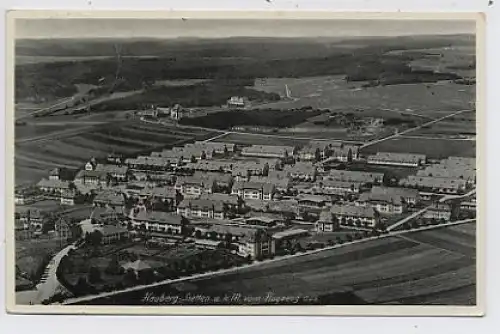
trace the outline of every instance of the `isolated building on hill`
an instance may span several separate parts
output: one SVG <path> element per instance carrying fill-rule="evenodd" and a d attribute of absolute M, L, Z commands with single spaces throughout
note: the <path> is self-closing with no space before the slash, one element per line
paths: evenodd
<path fill-rule="evenodd" d="M 247 97 L 233 96 L 227 100 L 227 107 L 230 108 L 242 109 L 247 108 L 250 104 L 250 102 L 248 98 Z"/>
<path fill-rule="evenodd" d="M 378 152 L 374 155 L 370 155 L 366 161 L 370 164 L 385 165 L 390 165 L 406 167 L 417 167 L 426 162 L 426 156 L 422 154 L 402 153 L 382 152 Z"/>
<path fill-rule="evenodd" d="M 295 148 L 291 146 L 283 146 L 261 145 L 253 145 L 248 147 L 244 147 L 241 152 L 241 156 L 248 156 L 268 158 L 277 158 L 284 159 L 290 156 L 293 156 L 295 152 Z"/>

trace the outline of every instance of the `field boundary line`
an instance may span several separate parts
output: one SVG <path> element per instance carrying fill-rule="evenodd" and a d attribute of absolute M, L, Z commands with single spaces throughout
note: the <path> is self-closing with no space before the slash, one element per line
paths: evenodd
<path fill-rule="evenodd" d="M 462 113 L 470 111 L 474 111 L 471 109 L 463 109 L 465 110 L 460 110 L 452 113 L 433 120 L 422 124 L 416 127 L 408 129 L 398 133 L 379 139 L 366 143 L 360 146 L 360 149 L 368 147 L 381 142 L 399 137 L 411 132 L 421 129 L 422 127 L 438 123 L 448 118 L 453 117 Z"/>
<path fill-rule="evenodd" d="M 470 258 L 474 259 L 476 257 L 471 256 L 455 251 L 441 247 L 434 245 L 430 243 L 414 239 L 410 237 L 402 235 L 397 236 L 397 238 L 403 239 L 412 242 L 417 243 L 422 245 L 426 245 L 431 247 L 445 251 L 452 254 L 459 255 L 463 257 Z"/>
<path fill-rule="evenodd" d="M 397 231 L 383 235 L 357 240 L 351 242 L 329 246 L 324 248 L 291 255 L 288 255 L 272 259 L 252 263 L 247 265 L 216 271 L 198 274 L 193 275 L 176 279 L 169 279 L 151 284 L 131 287 L 123 290 L 109 292 L 105 292 L 100 294 L 69 299 L 63 302 L 62 305 L 69 305 L 97 299 L 110 297 L 124 293 L 138 291 L 154 287 L 188 281 L 203 278 L 213 277 L 238 271 L 244 269 L 256 267 L 271 263 L 314 254 L 351 245 L 384 238 L 392 237 L 408 233 L 429 230 L 471 222 L 476 220 L 474 219 L 469 219 L 467 220 L 451 222 L 439 225 L 427 226 L 410 230 Z"/>

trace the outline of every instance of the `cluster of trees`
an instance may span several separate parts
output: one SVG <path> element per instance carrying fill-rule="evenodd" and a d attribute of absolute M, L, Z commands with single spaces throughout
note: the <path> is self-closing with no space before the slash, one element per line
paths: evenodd
<path fill-rule="evenodd" d="M 133 261 L 135 257 L 132 257 L 128 254 L 113 255 L 110 260 L 106 268 L 102 270 L 95 266 L 90 267 L 87 275 L 80 276 L 76 284 L 72 285 L 65 280 L 64 274 L 71 271 L 71 261 L 68 256 L 62 259 L 58 277 L 69 290 L 77 296 L 80 296 L 105 291 L 109 291 L 121 289 L 139 284 L 149 284 L 167 279 L 175 279 L 180 277 L 208 271 L 223 269 L 241 265 L 252 261 L 250 257 L 243 259 L 220 250 L 218 251 L 207 251 L 199 253 L 195 255 L 175 260 L 163 266 L 155 268 L 146 268 L 136 271 L 130 268 L 126 270 L 120 265 L 120 261 L 126 260 Z M 111 279 L 105 276 L 116 276 L 121 278 L 117 281 L 116 278 Z M 117 283 L 110 283 L 112 281 Z"/>
<path fill-rule="evenodd" d="M 252 101 L 278 101 L 281 97 L 277 94 L 254 90 L 243 85 L 238 81 L 232 84 L 228 84 L 220 81 L 211 81 L 189 86 L 160 86 L 149 89 L 140 94 L 131 95 L 122 99 L 118 99 L 101 103 L 92 107 L 96 111 L 115 110 L 144 109 L 153 105 L 170 106 L 177 103 L 185 107 L 202 107 L 219 106 L 224 105 L 231 96 L 246 96 Z"/>
<path fill-rule="evenodd" d="M 231 111 L 224 111 L 208 114 L 209 115 L 193 118 L 184 118 L 180 120 L 180 124 L 221 129 L 229 129 L 238 126 L 243 126 L 247 125 L 268 127 L 283 128 L 292 127 L 305 121 L 309 118 L 320 114 L 320 111 L 287 111 L 275 110 L 271 111 L 257 110 L 241 110 L 237 112 Z"/>

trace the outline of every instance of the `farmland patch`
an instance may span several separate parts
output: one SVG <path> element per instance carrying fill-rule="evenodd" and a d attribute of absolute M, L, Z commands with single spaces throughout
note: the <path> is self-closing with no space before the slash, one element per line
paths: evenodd
<path fill-rule="evenodd" d="M 427 155 L 429 158 L 440 159 L 446 158 L 450 156 L 476 157 L 476 145 L 475 141 L 469 140 L 436 139 L 414 138 L 394 138 L 363 148 L 362 152 L 365 154 L 374 154 L 378 152 L 411 153 Z"/>

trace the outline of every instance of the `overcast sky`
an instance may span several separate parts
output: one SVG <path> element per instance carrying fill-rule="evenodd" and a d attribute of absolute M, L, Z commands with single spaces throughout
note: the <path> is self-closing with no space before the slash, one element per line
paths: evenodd
<path fill-rule="evenodd" d="M 454 21 L 448 20 L 439 21 L 419 20 L 328 20 L 219 20 L 193 19 L 186 20 L 176 19 L 17 19 L 15 27 L 16 31 L 16 38 L 78 38 L 113 37 L 143 37 L 166 38 L 186 37 L 219 38 L 239 36 L 272 37 L 310 37 L 314 36 L 331 37 L 359 36 L 429 35 L 475 33 L 475 22 L 471 20 Z"/>

